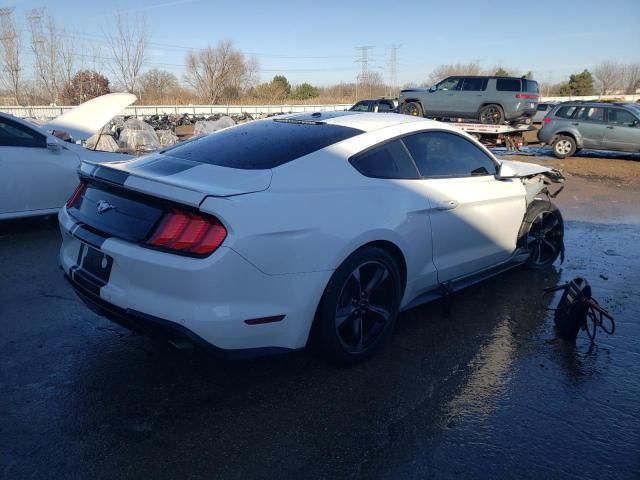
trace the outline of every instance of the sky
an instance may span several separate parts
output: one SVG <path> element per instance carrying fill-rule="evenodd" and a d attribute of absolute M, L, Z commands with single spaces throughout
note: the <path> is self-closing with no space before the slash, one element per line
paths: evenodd
<path fill-rule="evenodd" d="M 97 2 L 70 0 L 0 0 L 0 6 L 12 6 L 26 34 L 25 14 L 31 9 L 45 7 L 61 26 L 69 28 L 80 60 L 93 45 L 104 45 L 100 30 L 114 11 L 119 10 L 144 17 L 150 27 L 151 37 L 146 68 L 168 69 L 180 76 L 186 53 L 191 49 L 203 48 L 223 40 L 231 40 L 243 53 L 258 58 L 262 82 L 282 73 L 294 84 L 305 82 L 321 85 L 355 81 L 361 67 L 358 46 L 371 46 L 369 68 L 388 79 L 391 45 L 398 45 L 397 79 L 400 85 L 426 82 L 430 72 L 439 65 L 477 61 L 487 69 L 499 64 L 508 70 L 524 73 L 533 70 L 536 80 L 543 82 L 558 82 L 603 60 L 612 60 L 625 63 L 640 62 L 640 0 L 576 0 L 496 1 L 492 0 L 420 1 L 300 0 L 287 2 L 250 0 L 137 0 L 133 3 L 114 0 Z"/>

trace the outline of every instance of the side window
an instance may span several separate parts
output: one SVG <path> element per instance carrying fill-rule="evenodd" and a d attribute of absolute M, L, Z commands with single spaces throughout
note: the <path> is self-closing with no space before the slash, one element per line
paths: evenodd
<path fill-rule="evenodd" d="M 506 91 L 517 92 L 521 91 L 521 79 L 499 78 L 496 81 L 496 91 Z"/>
<path fill-rule="evenodd" d="M 355 156 L 350 159 L 351 164 L 361 173 L 367 177 L 399 179 L 416 179 L 420 177 L 411 158 L 402 144 L 399 140 L 394 140 Z"/>
<path fill-rule="evenodd" d="M 368 102 L 358 102 L 349 110 L 353 111 L 366 112 L 369 110 L 369 106 Z"/>
<path fill-rule="evenodd" d="M 637 120 L 636 117 L 629 112 L 625 110 L 619 109 L 608 109 L 608 123 L 623 126 L 632 126 L 633 122 Z"/>
<path fill-rule="evenodd" d="M 46 137 L 43 135 L 17 123 L 12 122 L 6 119 L 0 118 L 0 146 L 26 147 L 39 148 L 46 148 Z"/>
<path fill-rule="evenodd" d="M 481 91 L 486 89 L 487 79 L 481 78 L 469 77 L 463 79 L 462 87 L 462 91 Z"/>
<path fill-rule="evenodd" d="M 597 122 L 604 122 L 604 118 L 605 108 L 599 107 L 580 107 L 575 117 L 576 120 L 584 121 Z"/>
<path fill-rule="evenodd" d="M 535 93 L 539 93 L 539 87 L 537 82 L 536 81 L 528 80 L 524 80 L 525 87 L 527 92 Z"/>
<path fill-rule="evenodd" d="M 565 118 L 572 118 L 577 108 L 576 106 L 564 106 L 559 108 L 555 114 L 556 117 Z"/>
<path fill-rule="evenodd" d="M 441 82 L 437 86 L 437 91 L 443 91 L 460 90 L 462 79 L 455 77 L 451 77 L 453 78 L 448 78 Z"/>
<path fill-rule="evenodd" d="M 393 107 L 389 102 L 383 102 L 381 101 L 378 106 L 378 111 L 381 112 L 388 112 L 393 111 L 394 108 Z"/>
<path fill-rule="evenodd" d="M 470 141 L 456 134 L 444 132 L 426 132 L 407 136 L 402 139 L 415 161 L 421 175 L 428 178 L 451 177 L 464 177 L 480 175 L 494 175 L 496 171 L 496 164 L 488 155 Z"/>
<path fill-rule="evenodd" d="M 538 104 L 537 111 L 547 111 L 549 105 L 545 104 Z"/>

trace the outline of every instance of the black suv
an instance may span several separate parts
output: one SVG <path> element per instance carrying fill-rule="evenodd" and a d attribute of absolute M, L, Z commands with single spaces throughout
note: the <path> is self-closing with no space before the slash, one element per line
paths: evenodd
<path fill-rule="evenodd" d="M 451 76 L 429 88 L 417 88 L 402 90 L 399 97 L 399 111 L 406 114 L 436 118 L 462 118 L 475 119 L 485 124 L 501 124 L 506 121 L 512 122 L 533 117 L 536 113 L 539 99 L 539 87 L 536 81 L 518 77 L 472 76 Z"/>

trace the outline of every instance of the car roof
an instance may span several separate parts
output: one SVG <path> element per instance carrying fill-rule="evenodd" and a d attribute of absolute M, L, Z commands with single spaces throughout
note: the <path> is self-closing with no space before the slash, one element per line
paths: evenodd
<path fill-rule="evenodd" d="M 323 123 L 353 128 L 358 129 L 364 132 L 369 132 L 395 125 L 412 123 L 433 124 L 428 126 L 437 126 L 441 123 L 419 117 L 416 117 L 408 115 L 391 113 L 375 113 L 365 112 L 343 111 L 323 112 L 304 113 L 288 115 L 277 117 L 287 119 L 294 121 Z"/>
<path fill-rule="evenodd" d="M 573 106 L 571 105 L 580 106 L 586 106 L 609 107 L 613 106 L 616 107 L 621 107 L 638 108 L 637 104 L 629 102 L 614 102 L 592 101 L 585 101 L 575 100 L 573 101 L 569 101 L 563 102 L 559 105 L 566 106 Z"/>
<path fill-rule="evenodd" d="M 46 130 L 41 126 L 37 124 L 24 119 L 20 118 L 8 113 L 0 112 L 0 118 L 4 118 L 24 126 L 32 129 L 38 131 L 43 134 L 47 134 Z"/>

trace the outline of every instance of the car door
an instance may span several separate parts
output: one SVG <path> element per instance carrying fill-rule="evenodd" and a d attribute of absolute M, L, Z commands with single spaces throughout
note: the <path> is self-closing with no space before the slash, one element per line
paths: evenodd
<path fill-rule="evenodd" d="M 417 165 L 422 177 L 418 184 L 431 206 L 430 215 L 433 249 L 433 261 L 437 270 L 439 282 L 444 282 L 480 271 L 509 259 L 516 248 L 517 236 L 526 210 L 525 189 L 518 179 L 496 180 L 497 163 L 487 152 L 470 140 L 456 133 L 441 131 L 431 131 L 403 137 L 403 141 Z"/>
<path fill-rule="evenodd" d="M 608 108 L 607 124 L 604 135 L 603 148 L 629 152 L 636 152 L 640 151 L 640 119 L 630 112 L 621 108 Z"/>
<path fill-rule="evenodd" d="M 452 107 L 457 109 L 455 111 L 465 116 L 474 117 L 476 116 L 483 102 L 484 92 L 486 89 L 488 79 L 480 77 L 463 77 L 460 90 L 455 97 L 455 102 L 452 102 Z"/>
<path fill-rule="evenodd" d="M 428 116 L 444 116 L 456 113 L 456 108 L 455 97 L 461 85 L 461 77 L 449 77 L 430 89 L 426 99 L 425 111 Z"/>
<path fill-rule="evenodd" d="M 585 106 L 579 108 L 573 118 L 571 125 L 577 128 L 583 140 L 583 148 L 587 148 L 600 149 L 604 148 L 604 136 L 607 124 L 605 118 L 605 108 L 596 106 Z"/>
<path fill-rule="evenodd" d="M 78 182 L 76 171 L 80 163 L 78 156 L 64 147 L 64 142 L 23 124 L 0 116 L 0 190 L 0 215 L 23 214 L 36 213 L 41 210 L 47 210 L 61 207 L 72 193 Z"/>

